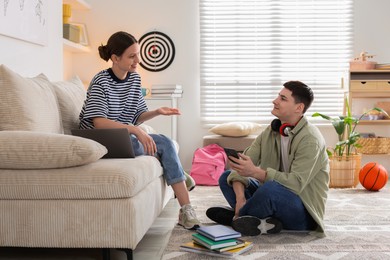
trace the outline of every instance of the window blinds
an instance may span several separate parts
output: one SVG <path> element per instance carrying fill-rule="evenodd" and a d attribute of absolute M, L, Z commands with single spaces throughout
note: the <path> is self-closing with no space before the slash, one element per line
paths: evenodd
<path fill-rule="evenodd" d="M 270 112 L 273 106 L 271 101 L 277 96 L 284 82 L 291 80 L 299 80 L 310 86 L 314 90 L 315 98 L 312 107 L 305 113 L 309 118 L 313 112 L 319 112 L 332 116 L 340 115 L 343 111 L 344 99 L 344 92 L 342 88 L 342 78 L 347 75 L 352 46 L 352 0 L 200 0 L 200 31 L 201 101 L 201 115 L 204 125 L 235 121 L 253 121 L 263 123 L 269 122 L 273 117 Z"/>

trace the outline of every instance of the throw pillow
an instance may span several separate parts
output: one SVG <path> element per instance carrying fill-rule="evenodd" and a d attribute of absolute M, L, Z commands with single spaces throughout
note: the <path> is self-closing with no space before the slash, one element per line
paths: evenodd
<path fill-rule="evenodd" d="M 71 129 L 79 129 L 79 115 L 81 111 L 84 101 L 86 97 L 86 91 L 82 82 L 79 77 L 75 76 L 75 77 L 68 81 L 53 82 L 53 87 L 55 91 L 58 100 L 60 112 L 62 120 L 62 124 L 64 129 L 64 134 L 71 134 Z"/>
<path fill-rule="evenodd" d="M 245 136 L 256 133 L 257 132 L 261 129 L 261 125 L 256 123 L 248 122 L 231 122 L 229 123 L 225 123 L 217 125 L 211 128 L 209 131 L 215 134 L 218 134 L 223 136 L 234 137 L 240 137 Z"/>
<path fill-rule="evenodd" d="M 145 132 L 149 134 L 156 134 L 157 132 L 153 127 L 144 123 L 143 123 L 138 126 Z"/>
<path fill-rule="evenodd" d="M 102 157 L 107 151 L 106 147 L 92 140 L 75 136 L 68 135 L 26 131 L 0 131 L 0 168 L 5 169 L 38 169 L 61 168 L 83 165 L 96 161 Z"/>
<path fill-rule="evenodd" d="M 50 82 L 45 75 L 41 74 L 32 78 L 25 78 L 14 72 L 4 65 L 0 65 L 0 130 L 18 130 L 35 131 L 51 133 L 61 133 L 63 132 L 58 103 Z"/>

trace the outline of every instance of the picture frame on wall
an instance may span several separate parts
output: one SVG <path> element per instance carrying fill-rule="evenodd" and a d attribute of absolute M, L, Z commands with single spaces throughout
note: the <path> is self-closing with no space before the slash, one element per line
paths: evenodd
<path fill-rule="evenodd" d="M 0 15 L 0 35 L 2 35 L 40 45 L 46 46 L 48 41 L 48 26 L 49 28 L 48 10 L 49 0 L 29 1 L 24 0 L 22 1 L 11 1 L 7 0 L 0 3 L 1 10 Z"/>
<path fill-rule="evenodd" d="M 82 23 L 74 23 L 72 22 L 71 24 L 76 26 L 79 27 L 80 31 L 80 40 L 79 44 L 86 46 L 90 45 L 89 44 L 89 41 L 87 31 L 86 25 Z"/>

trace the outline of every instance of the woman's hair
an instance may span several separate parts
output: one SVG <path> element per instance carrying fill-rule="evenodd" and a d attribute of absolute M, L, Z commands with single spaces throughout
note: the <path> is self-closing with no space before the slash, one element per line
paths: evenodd
<path fill-rule="evenodd" d="M 98 47 L 99 54 L 102 59 L 106 61 L 110 59 L 112 54 L 114 54 L 118 56 L 121 56 L 127 48 L 137 42 L 136 38 L 127 32 L 120 31 L 115 33 L 108 39 L 107 45 L 102 45 Z"/>
<path fill-rule="evenodd" d="M 299 81 L 289 81 L 283 84 L 283 86 L 288 89 L 292 92 L 292 96 L 294 99 L 296 104 L 297 103 L 302 103 L 304 104 L 304 108 L 303 112 L 304 114 L 311 105 L 314 99 L 314 95 L 312 89 L 303 83 Z"/>

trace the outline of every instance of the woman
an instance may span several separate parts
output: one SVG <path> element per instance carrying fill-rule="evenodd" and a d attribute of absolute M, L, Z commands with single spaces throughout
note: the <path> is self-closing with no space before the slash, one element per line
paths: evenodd
<path fill-rule="evenodd" d="M 189 195 L 185 182 L 186 178 L 177 154 L 176 149 L 172 141 L 164 135 L 154 134 L 148 134 L 139 127 L 138 125 L 159 115 L 181 115 L 177 108 L 162 107 L 149 112 L 141 91 L 141 80 L 139 75 L 136 71 L 140 60 L 139 54 L 140 48 L 135 38 L 131 35 L 125 32 L 120 31 L 112 35 L 105 46 L 98 47 L 100 57 L 105 61 L 112 60 L 112 67 L 99 72 L 91 81 L 87 94 L 87 98 L 80 114 L 80 129 L 105 128 L 127 128 L 131 138 L 136 155 L 149 155 L 158 157 L 163 167 L 163 175 L 168 185 L 171 185 L 181 207 L 179 215 L 179 224 L 188 229 L 194 229 L 198 227 L 200 223 L 197 218 L 194 210 L 190 203 Z"/>

